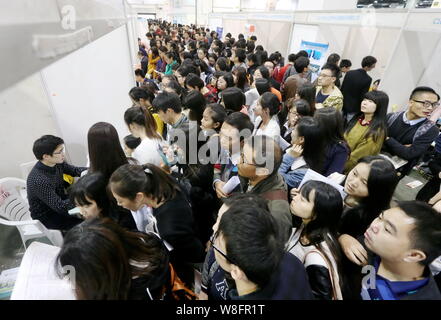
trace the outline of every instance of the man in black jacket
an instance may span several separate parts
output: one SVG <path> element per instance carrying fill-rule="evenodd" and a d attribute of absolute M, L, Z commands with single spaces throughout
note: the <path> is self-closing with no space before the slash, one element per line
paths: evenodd
<path fill-rule="evenodd" d="M 88 168 L 75 167 L 64 162 L 64 142 L 61 138 L 50 135 L 45 135 L 34 142 L 33 151 L 35 157 L 39 160 L 31 171 L 27 179 L 27 192 L 31 215 L 33 219 L 38 219 L 49 229 L 68 230 L 82 221 L 82 220 L 69 215 L 68 210 L 72 209 L 76 206 L 70 200 L 64 189 L 63 173 L 76 177 L 80 176 L 81 172 Z"/>
<path fill-rule="evenodd" d="M 229 298 L 233 300 L 312 300 L 312 295 L 306 272 L 300 260 L 284 250 L 286 238 L 280 234 L 278 224 L 273 216 L 267 210 L 250 206 L 245 203 L 244 204 L 232 207 L 225 212 L 220 220 L 218 230 L 212 242 L 216 261 L 224 271 L 229 273 L 234 280 L 235 288 L 229 291 Z"/>
<path fill-rule="evenodd" d="M 370 257 L 368 273 L 364 278 L 361 294 L 364 300 L 441 300 L 441 294 L 429 268 L 429 264 L 441 255 L 441 215 L 425 203 L 414 201 L 399 202 L 397 207 L 392 208 L 381 213 L 378 218 L 374 220 L 364 235 L 364 244 L 374 255 Z"/>
<path fill-rule="evenodd" d="M 346 74 L 343 82 L 341 87 L 341 91 L 344 97 L 343 108 L 343 112 L 346 117 L 348 122 L 356 114 L 360 112 L 360 106 L 365 94 L 368 92 L 372 81 L 372 79 L 367 73 L 374 69 L 377 62 L 377 58 L 370 56 L 366 56 L 362 61 L 362 68 L 360 69 L 350 71 Z"/>

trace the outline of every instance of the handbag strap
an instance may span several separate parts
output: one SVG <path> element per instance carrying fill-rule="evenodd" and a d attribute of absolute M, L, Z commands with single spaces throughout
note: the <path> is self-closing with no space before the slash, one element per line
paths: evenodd
<path fill-rule="evenodd" d="M 331 264 L 328 264 L 328 261 L 322 252 L 318 250 L 312 250 L 305 254 L 303 261 L 303 265 L 305 263 L 307 258 L 309 254 L 314 253 L 316 253 L 320 255 L 325 262 L 328 268 L 329 276 L 330 274 L 331 283 L 333 290 L 333 300 L 337 300 L 337 295 L 334 280 L 334 269 L 331 262 Z"/>

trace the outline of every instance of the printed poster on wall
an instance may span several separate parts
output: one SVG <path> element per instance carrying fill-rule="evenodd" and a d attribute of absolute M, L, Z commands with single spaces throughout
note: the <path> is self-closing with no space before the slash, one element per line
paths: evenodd
<path fill-rule="evenodd" d="M 330 44 L 326 44 L 320 43 L 301 40 L 300 50 L 305 50 L 308 54 L 310 61 L 310 68 L 313 72 L 312 79 L 313 82 L 317 77 L 321 67 L 325 64 L 327 57 L 327 52 Z"/>
<path fill-rule="evenodd" d="M 222 39 L 223 31 L 223 27 L 218 27 L 216 28 L 216 32 L 218 35 L 218 39 Z"/>

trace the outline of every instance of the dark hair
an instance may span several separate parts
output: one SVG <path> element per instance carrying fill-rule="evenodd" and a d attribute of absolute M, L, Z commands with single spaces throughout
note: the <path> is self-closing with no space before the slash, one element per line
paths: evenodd
<path fill-rule="evenodd" d="M 152 91 L 145 87 L 134 87 L 129 91 L 129 95 L 134 101 L 139 102 L 141 98 L 142 99 L 147 101 L 151 104 L 155 97 L 154 93 Z"/>
<path fill-rule="evenodd" d="M 373 84 L 377 84 L 378 87 L 379 83 L 380 85 L 381 79 L 378 79 L 374 81 Z"/>
<path fill-rule="evenodd" d="M 246 45 L 247 51 L 247 53 L 253 53 L 255 48 L 255 46 L 254 41 L 248 41 Z"/>
<path fill-rule="evenodd" d="M 203 94 L 196 90 L 192 90 L 192 91 L 188 93 L 185 97 L 183 101 L 183 105 L 190 110 L 189 113 L 189 120 L 192 121 L 197 121 L 198 124 L 200 124 L 203 117 L 203 113 L 206 105 L 206 101 L 203 95 Z"/>
<path fill-rule="evenodd" d="M 375 110 L 369 130 L 366 133 L 364 137 L 366 139 L 372 137 L 374 141 L 382 141 L 387 134 L 387 130 L 386 117 L 389 101 L 389 97 L 385 92 L 381 91 L 370 91 L 365 94 L 364 99 L 373 101 L 376 105 L 376 110 Z M 355 115 L 351 121 L 350 121 L 346 130 L 346 133 L 349 133 L 362 115 L 360 112 L 356 117 Z"/>
<path fill-rule="evenodd" d="M 390 202 L 399 180 L 398 176 L 393 164 L 389 161 L 380 156 L 368 156 L 360 159 L 356 164 L 364 163 L 370 165 L 370 170 L 367 182 L 368 196 L 359 201 L 359 205 L 351 210 L 358 211 L 360 214 L 363 226 L 367 228 L 372 221 L 377 217 L 380 212 L 390 207 Z"/>
<path fill-rule="evenodd" d="M 218 128 L 215 130 L 219 131 L 221 127 L 227 116 L 227 113 L 222 105 L 215 103 L 213 103 L 206 106 L 206 109 L 209 109 L 211 118 L 212 118 L 213 122 L 214 123 L 218 123 L 220 124 Z"/>
<path fill-rule="evenodd" d="M 289 54 L 288 57 L 288 61 L 294 63 L 297 58 L 298 58 L 297 54 L 291 53 L 293 54 Z"/>
<path fill-rule="evenodd" d="M 160 48 L 159 46 L 159 51 L 164 52 L 162 53 L 167 53 L 168 51 L 167 47 L 163 46 L 161 46 Z"/>
<path fill-rule="evenodd" d="M 336 271 L 339 276 L 340 287 L 344 286 L 342 265 L 343 257 L 342 252 L 337 238 L 337 234 L 339 223 L 343 210 L 343 200 L 338 190 L 329 184 L 319 181 L 310 180 L 303 185 L 300 190 L 302 197 L 310 201 L 311 192 L 315 190 L 314 197 L 313 217 L 310 222 L 306 224 L 302 230 L 300 237 L 306 237 L 311 245 L 313 245 L 320 251 L 327 261 L 327 264 L 331 266 L 332 262 L 328 255 L 327 250 L 320 244 L 324 241 L 336 263 L 337 267 Z"/>
<path fill-rule="evenodd" d="M 55 151 L 58 146 L 64 144 L 64 143 L 63 139 L 52 135 L 44 135 L 35 141 L 33 145 L 33 152 L 35 157 L 39 160 L 43 160 L 43 155 L 48 155 L 52 156 L 54 151 Z"/>
<path fill-rule="evenodd" d="M 424 202 L 416 201 L 399 201 L 397 205 L 405 214 L 415 220 L 414 227 L 410 233 L 411 244 L 412 248 L 421 250 L 425 253 L 426 257 L 420 264 L 427 266 L 441 255 L 441 214 Z"/>
<path fill-rule="evenodd" d="M 377 63 L 377 59 L 375 57 L 371 56 L 366 56 L 368 57 L 364 57 L 362 61 L 362 68 L 369 67 L 370 67 Z"/>
<path fill-rule="evenodd" d="M 216 61 L 215 65 L 218 65 L 219 69 L 219 71 L 229 71 L 228 63 L 226 58 L 222 57 L 219 57 Z"/>
<path fill-rule="evenodd" d="M 280 102 L 276 95 L 271 92 L 266 92 L 261 95 L 260 100 L 260 104 L 263 109 L 269 109 L 269 114 L 271 117 L 279 113 L 280 109 Z"/>
<path fill-rule="evenodd" d="M 152 103 L 154 107 L 158 110 L 165 112 L 170 108 L 171 109 L 176 113 L 180 113 L 182 110 L 181 103 L 180 99 L 178 95 L 174 93 L 165 92 L 161 92 L 163 93 L 158 94 Z"/>
<path fill-rule="evenodd" d="M 96 202 L 98 208 L 101 209 L 101 213 L 104 217 L 108 215 L 108 211 L 110 204 L 106 189 L 108 180 L 108 178 L 106 179 L 102 173 L 98 172 L 89 173 L 82 177 L 75 183 L 69 188 L 69 195 L 72 203 L 82 206 L 90 205 L 92 203 L 87 200 L 87 198 Z"/>
<path fill-rule="evenodd" d="M 260 66 L 256 69 L 256 71 L 259 70 L 259 71 L 264 79 L 265 79 L 269 80 L 270 76 L 268 68 L 262 65 Z"/>
<path fill-rule="evenodd" d="M 230 197 L 223 199 L 223 204 L 230 208 L 230 207 L 234 207 L 238 205 L 243 205 L 244 203 L 269 211 L 268 202 L 266 199 L 258 195 L 250 193 L 235 193 L 230 196 Z"/>
<path fill-rule="evenodd" d="M 322 70 L 324 70 L 326 69 L 331 71 L 332 73 L 332 77 L 337 77 L 340 71 L 339 67 L 334 64 L 325 64 L 322 68 Z"/>
<path fill-rule="evenodd" d="M 316 96 L 316 88 L 313 86 L 309 84 L 304 84 L 299 88 L 298 89 L 298 94 L 301 99 L 306 100 L 309 104 L 311 110 L 311 114 L 314 114 L 316 110 L 315 106 Z"/>
<path fill-rule="evenodd" d="M 338 62 L 339 62 L 341 58 L 339 54 L 335 53 L 332 53 L 327 59 L 327 64 L 334 64 L 338 66 Z"/>
<path fill-rule="evenodd" d="M 181 76 L 185 78 L 188 74 L 192 73 L 198 75 L 196 76 L 200 76 L 200 73 L 198 69 L 193 64 L 188 64 L 184 63 L 176 70 Z"/>
<path fill-rule="evenodd" d="M 433 89 L 429 87 L 423 86 L 419 86 L 413 90 L 411 94 L 410 99 L 414 99 L 417 94 L 421 92 L 427 92 L 435 94 L 437 96 L 438 102 L 440 99 L 440 97 L 438 93 Z"/>
<path fill-rule="evenodd" d="M 258 65 L 258 60 L 256 54 L 252 53 L 251 53 L 247 55 L 247 59 L 248 61 L 252 61 L 254 63 L 252 64 Z"/>
<path fill-rule="evenodd" d="M 296 72 L 300 74 L 304 72 L 304 69 L 308 67 L 310 63 L 310 62 L 309 58 L 301 56 L 296 59 L 294 63 L 294 67 L 296 71 Z"/>
<path fill-rule="evenodd" d="M 310 105 L 309 104 L 306 100 L 302 99 L 296 99 L 298 100 L 292 99 L 290 99 L 287 103 L 288 110 L 290 110 L 293 108 L 295 108 L 297 113 L 301 116 L 303 117 L 308 116 L 312 116 L 311 111 Z"/>
<path fill-rule="evenodd" d="M 246 58 L 246 53 L 244 49 L 238 48 L 237 50 L 236 48 L 235 55 L 238 59 L 240 63 L 241 63 L 245 62 Z"/>
<path fill-rule="evenodd" d="M 155 46 L 153 46 L 152 48 L 151 46 L 152 58 L 155 58 L 159 56 L 159 52 L 157 47 Z"/>
<path fill-rule="evenodd" d="M 160 138 L 159 134 L 156 132 L 157 128 L 157 124 L 152 115 L 146 108 L 142 107 L 135 106 L 126 110 L 124 114 L 124 119 L 127 126 L 130 126 L 130 124 L 135 124 L 141 126 L 145 128 L 145 132 L 147 136 L 152 139 Z"/>
<path fill-rule="evenodd" d="M 145 72 L 141 69 L 136 69 L 134 73 L 135 73 L 135 76 L 139 76 L 143 78 L 145 78 Z"/>
<path fill-rule="evenodd" d="M 225 72 L 216 79 L 220 80 L 218 79 L 222 77 L 226 82 L 227 86 L 227 88 L 223 90 L 225 90 L 229 88 L 234 87 L 234 79 L 232 73 L 228 72 Z M 216 84 L 216 89 L 217 87 L 217 82 Z"/>
<path fill-rule="evenodd" d="M 153 234 L 145 234 L 126 230 L 108 218 L 102 219 L 98 218 L 88 220 L 72 228 L 66 235 L 61 249 L 56 259 L 56 267 L 59 277 L 63 276 L 57 266 L 74 266 L 75 272 L 76 298 L 83 300 L 115 300 L 130 299 L 132 278 L 140 278 L 155 298 L 159 298 L 162 289 L 168 279 L 169 271 L 169 259 L 168 252 L 160 238 Z M 131 262 L 137 262 L 140 266 Z"/>
<path fill-rule="evenodd" d="M 128 148 L 132 149 L 133 150 L 137 148 L 140 144 L 141 143 L 141 139 L 139 138 L 137 138 L 130 134 L 124 137 L 124 142 Z"/>
<path fill-rule="evenodd" d="M 104 176 L 108 180 L 112 173 L 120 166 L 127 163 L 127 160 L 121 145 L 117 131 L 112 124 L 104 122 L 97 122 L 89 129 L 87 137 L 88 143 L 88 150 L 90 163 L 89 172 L 101 172 Z M 141 109 L 141 107 L 132 107 L 137 108 Z"/>
<path fill-rule="evenodd" d="M 260 96 L 267 92 L 271 92 L 271 87 L 270 83 L 268 79 L 260 78 L 262 79 L 256 79 L 255 82 L 255 86 Z"/>
<path fill-rule="evenodd" d="M 201 90 L 205 85 L 203 80 L 198 76 L 195 74 L 191 73 L 189 74 L 188 74 L 185 80 L 185 86 L 189 86 L 193 88 L 198 88 L 196 89 Z"/>
<path fill-rule="evenodd" d="M 256 207 L 247 202 L 242 205 L 233 206 L 224 213 L 219 224 L 218 233 L 222 235 L 225 241 L 226 254 L 246 275 L 249 280 L 254 283 L 260 288 L 264 288 L 269 282 L 272 276 L 278 268 L 284 254 L 284 244 L 280 236 L 279 228 L 275 219 L 268 210 Z"/>
<path fill-rule="evenodd" d="M 301 56 L 305 57 L 309 57 L 308 52 L 304 50 L 300 50 L 297 54 L 297 58 L 301 57 Z"/>
<path fill-rule="evenodd" d="M 226 123 L 231 126 L 235 128 L 240 132 L 249 133 L 249 136 L 247 135 L 239 138 L 242 140 L 252 135 L 254 128 L 254 124 L 253 124 L 248 116 L 241 112 L 235 112 L 230 114 L 225 118 L 224 123 Z"/>
<path fill-rule="evenodd" d="M 178 82 L 179 81 L 169 81 L 164 89 L 165 90 L 162 92 L 168 92 L 165 89 L 168 88 L 172 89 L 174 93 L 180 97 L 182 93 L 183 89 Z"/>
<path fill-rule="evenodd" d="M 351 61 L 347 59 L 342 59 L 344 60 L 341 60 L 339 67 L 342 68 L 346 67 L 347 68 L 352 66 L 352 65 Z"/>
<path fill-rule="evenodd" d="M 255 35 L 251 35 L 253 36 L 250 36 L 250 40 L 257 41 L 257 37 Z"/>
<path fill-rule="evenodd" d="M 238 37 L 238 39 L 245 39 L 244 35 L 243 34 L 239 34 Z"/>
<path fill-rule="evenodd" d="M 253 157 L 252 162 L 258 167 L 265 168 L 272 171 L 269 172 L 269 176 L 278 174 L 278 170 L 282 162 L 283 154 L 281 149 L 278 143 L 271 137 L 264 135 L 255 135 L 250 137 L 245 140 L 245 144 L 251 147 L 253 151 Z M 273 163 L 273 167 L 269 167 L 269 163 Z"/>
<path fill-rule="evenodd" d="M 180 190 L 178 185 L 175 180 L 168 175 L 160 168 L 152 164 L 137 165 L 127 164 L 118 168 L 111 176 L 110 181 L 112 192 L 115 192 L 118 196 L 132 200 L 135 199 L 137 193 L 141 192 L 154 199 L 159 203 L 164 201 L 165 202 L 173 199 Z"/>
<path fill-rule="evenodd" d="M 243 67 L 237 67 L 233 72 L 236 76 L 236 81 L 237 79 L 236 86 L 244 92 L 245 90 L 245 86 L 248 82 L 247 74 L 247 70 Z"/>
<path fill-rule="evenodd" d="M 315 111 L 314 117 L 322 131 L 324 136 L 324 144 L 329 148 L 338 143 L 342 143 L 342 142 L 346 144 L 343 133 L 344 121 L 342 114 L 340 111 L 334 108 L 323 108 Z"/>
<path fill-rule="evenodd" d="M 222 100 L 224 104 L 227 111 L 230 110 L 234 112 L 237 112 L 241 110 L 244 105 L 246 101 L 246 99 L 244 93 L 239 88 L 235 87 L 230 87 L 222 91 Z"/>
<path fill-rule="evenodd" d="M 323 134 L 317 122 L 311 117 L 307 117 L 300 118 L 296 127 L 297 132 L 299 137 L 304 137 L 303 151 L 302 155 L 309 168 L 317 172 L 321 172 L 324 159 L 324 141 Z"/>

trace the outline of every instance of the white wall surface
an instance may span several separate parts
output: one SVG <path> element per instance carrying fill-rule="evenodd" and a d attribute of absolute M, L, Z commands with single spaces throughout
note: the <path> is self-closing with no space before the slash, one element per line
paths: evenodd
<path fill-rule="evenodd" d="M 124 111 L 132 105 L 127 92 L 135 85 L 128 45 L 126 26 L 123 26 L 42 70 L 42 74 L 47 88 L 53 109 L 54 115 L 62 136 L 66 144 L 66 149 L 72 163 L 76 165 L 85 165 L 87 160 L 87 132 L 94 123 L 102 121 L 111 123 L 117 128 L 121 140 L 128 132 L 123 119 Z"/>
<path fill-rule="evenodd" d="M 51 111 L 50 105 L 39 73 L 36 73 L 0 93 L 0 108 L 2 112 L 0 119 L 0 148 L 1 152 L 0 169 L 0 178 L 10 176 L 21 178 L 20 164 L 35 160 L 32 150 L 33 142 L 41 136 L 47 134 L 57 135 L 56 126 Z"/>
<path fill-rule="evenodd" d="M 396 49 L 392 54 L 392 58 L 385 72 L 384 76 L 380 85 L 380 89 L 385 91 L 389 94 L 390 100 L 390 108 L 395 107 L 399 110 L 407 108 L 408 99 L 410 94 L 415 87 L 422 84 L 436 88 L 441 91 L 439 84 L 439 74 L 435 73 L 440 69 L 439 64 L 440 55 L 439 51 L 440 33 L 424 32 L 404 31 Z"/>

